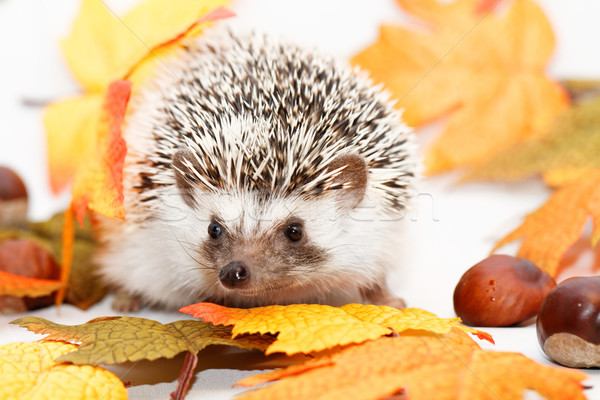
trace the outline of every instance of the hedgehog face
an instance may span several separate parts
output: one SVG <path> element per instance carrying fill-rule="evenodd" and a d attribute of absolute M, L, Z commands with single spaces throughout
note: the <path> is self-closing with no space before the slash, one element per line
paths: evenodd
<path fill-rule="evenodd" d="M 370 231 L 371 216 L 356 220 L 349 214 L 363 201 L 367 185 L 367 172 L 365 163 L 361 157 L 354 155 L 340 155 L 333 160 L 328 170 L 342 170 L 332 181 L 332 189 L 316 197 L 247 190 L 212 192 L 183 178 L 188 174 L 182 156 L 186 153 L 178 153 L 173 160 L 182 200 L 190 207 L 189 235 L 180 241 L 195 246 L 187 252 L 195 255 L 194 259 L 202 268 L 197 268 L 210 290 L 203 295 L 213 301 L 229 304 L 246 306 L 273 303 L 297 302 L 302 298 L 314 301 L 334 287 L 339 288 L 357 279 L 372 280 L 373 274 L 357 254 L 364 254 L 364 249 L 352 250 L 359 246 L 366 246 L 370 239 L 379 235 Z"/>
<path fill-rule="evenodd" d="M 193 211 L 191 237 L 184 238 L 183 243 L 193 243 L 193 253 L 198 264 L 202 265 L 198 272 L 211 290 L 204 294 L 211 300 L 227 304 L 244 305 L 255 305 L 263 302 L 276 302 L 281 303 L 293 301 L 306 287 L 315 286 L 307 276 L 313 271 L 319 271 L 330 261 L 326 246 L 327 240 L 323 238 L 323 228 L 328 229 L 320 219 L 334 220 L 333 216 L 317 215 L 310 201 L 299 198 L 268 198 L 263 195 L 249 193 L 227 194 L 204 194 L 196 197 L 196 206 Z"/>
<path fill-rule="evenodd" d="M 194 194 L 194 207 L 190 209 L 183 229 L 179 226 L 179 238 L 191 260 L 186 264 L 186 271 L 193 262 L 198 266 L 192 269 L 196 277 L 187 283 L 203 289 L 198 297 L 227 305 L 246 306 L 293 303 L 301 301 L 319 301 L 333 288 L 340 289 L 361 282 L 368 283 L 374 279 L 374 262 L 384 233 L 372 230 L 371 216 L 357 217 L 348 213 L 350 200 L 356 198 L 354 194 L 340 197 L 336 192 L 316 199 L 300 197 L 270 197 L 266 194 L 245 192 L 231 194 L 198 192 Z M 186 291 L 193 291 L 194 287 L 187 287 Z"/>

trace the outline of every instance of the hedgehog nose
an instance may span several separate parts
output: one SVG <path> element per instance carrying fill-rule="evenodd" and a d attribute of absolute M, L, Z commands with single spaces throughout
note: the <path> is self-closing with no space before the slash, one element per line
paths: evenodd
<path fill-rule="evenodd" d="M 240 287 L 245 284 L 250 276 L 250 272 L 248 268 L 241 262 L 236 261 L 228 264 L 220 270 L 219 278 L 222 284 L 226 287 L 230 289 Z"/>

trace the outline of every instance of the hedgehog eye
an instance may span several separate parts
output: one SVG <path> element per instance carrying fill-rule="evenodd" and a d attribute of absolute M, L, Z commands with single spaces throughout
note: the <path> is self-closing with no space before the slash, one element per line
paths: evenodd
<path fill-rule="evenodd" d="M 213 221 L 209 224 L 208 229 L 208 233 L 211 238 L 216 239 L 221 235 L 223 230 L 222 226 L 218 223 Z"/>
<path fill-rule="evenodd" d="M 294 223 L 290 225 L 285 229 L 285 234 L 288 239 L 294 242 L 299 241 L 302 237 L 303 233 L 303 229 L 301 224 L 298 223 Z"/>

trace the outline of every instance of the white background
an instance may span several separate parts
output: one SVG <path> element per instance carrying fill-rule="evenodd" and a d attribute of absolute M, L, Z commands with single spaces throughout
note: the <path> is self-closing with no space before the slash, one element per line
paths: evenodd
<path fill-rule="evenodd" d="M 444 317 L 453 317 L 452 294 L 457 281 L 465 270 L 486 256 L 497 240 L 520 223 L 522 217 L 542 204 L 550 193 L 537 179 L 511 184 L 482 184 L 454 185 L 454 174 L 425 179 L 418 189 L 418 201 L 406 220 L 403 245 L 398 251 L 398 269 L 392 278 L 394 291 L 408 301 L 409 305 L 426 309 Z M 30 217 L 43 220 L 66 206 L 68 194 L 58 197 L 51 196 L 47 180 L 45 147 L 40 108 L 23 106 L 23 98 L 46 101 L 77 93 L 78 89 L 60 55 L 58 40 L 67 34 L 78 6 L 78 0 L 0 0 L 0 164 L 12 167 L 23 177 L 30 194 Z M 380 23 L 402 23 L 408 20 L 392 0 L 312 0 L 296 1 L 238 0 L 230 7 L 239 15 L 229 23 L 271 33 L 307 45 L 313 46 L 342 58 L 348 58 L 375 40 Z M 600 3 L 596 0 L 539 0 L 556 30 L 557 50 L 548 72 L 556 78 L 600 78 L 600 54 L 597 44 L 600 33 Z M 200 369 L 188 398 L 228 399 L 241 390 L 230 388 L 233 383 L 258 369 L 282 363 L 280 356 L 265 358 L 258 354 L 210 349 L 202 353 Z M 182 357 L 152 363 L 148 362 L 112 367 L 124 381 L 131 381 L 130 398 L 166 398 L 175 387 L 175 380 L 182 361 Z M 521 352 L 540 362 L 550 363 L 538 346 L 534 326 L 487 329 L 495 337 L 497 350 Z M 109 298 L 86 312 L 65 305 L 58 314 L 54 308 L 29 313 L 64 323 L 82 323 L 97 316 L 112 315 Z M 7 323 L 18 316 L 0 316 L 0 343 L 34 340 L 36 336 Z M 146 310 L 136 315 L 167 322 L 185 318 L 181 314 Z M 597 386 L 586 392 L 590 399 L 600 399 L 600 373 L 591 369 L 588 384 Z M 113 10 L 122 12 L 135 1 L 107 1 Z M 421 146 L 431 140 L 437 127 L 433 126 L 417 138 Z M 589 251 L 579 262 L 591 262 L 593 255 Z M 515 252 L 509 246 L 504 252 Z"/>

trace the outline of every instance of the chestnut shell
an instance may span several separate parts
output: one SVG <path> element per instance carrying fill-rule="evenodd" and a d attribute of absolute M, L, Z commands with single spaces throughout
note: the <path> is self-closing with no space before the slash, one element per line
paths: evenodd
<path fill-rule="evenodd" d="M 6 201 L 20 199 L 27 199 L 27 191 L 25 185 L 21 179 L 12 169 L 5 167 L 0 166 L 0 201 Z"/>
<path fill-rule="evenodd" d="M 539 269 L 531 261 L 506 255 L 493 255 L 472 266 L 461 278 L 455 289 L 454 296 L 454 306 L 456 314 L 468 325 L 493 327 L 513 325 L 526 320 L 536 315 L 544 297 L 555 284 L 554 279 L 547 273 Z"/>
<path fill-rule="evenodd" d="M 600 276 L 592 277 L 573 277 L 562 282 L 551 290 L 543 301 L 539 311 L 536 325 L 539 343 L 543 346 L 547 338 L 557 333 L 570 333 L 592 344 L 600 344 Z"/>

